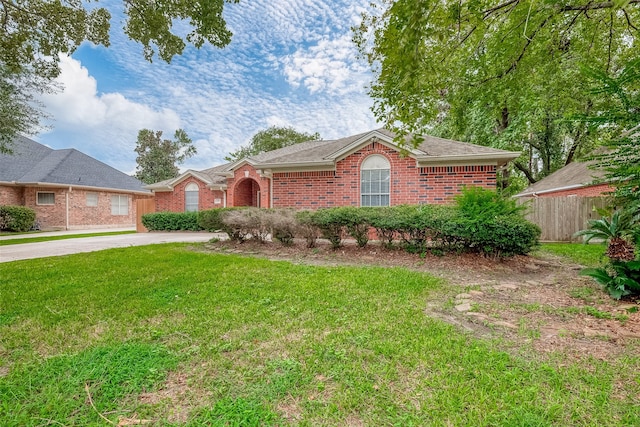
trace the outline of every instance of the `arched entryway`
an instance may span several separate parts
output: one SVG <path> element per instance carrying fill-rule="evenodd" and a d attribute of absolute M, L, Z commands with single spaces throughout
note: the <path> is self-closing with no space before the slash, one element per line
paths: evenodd
<path fill-rule="evenodd" d="M 245 206 L 260 207 L 260 187 L 258 182 L 250 178 L 245 178 L 237 183 L 234 190 L 233 206 Z"/>

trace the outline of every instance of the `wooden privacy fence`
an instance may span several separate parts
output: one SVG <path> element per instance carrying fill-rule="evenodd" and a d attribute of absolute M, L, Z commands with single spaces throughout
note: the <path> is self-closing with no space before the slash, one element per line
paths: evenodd
<path fill-rule="evenodd" d="M 142 223 L 142 215 L 155 212 L 155 203 L 154 198 L 146 198 L 144 199 L 138 199 L 136 202 L 136 231 L 140 233 L 141 232 L 149 232 L 146 228 Z"/>
<path fill-rule="evenodd" d="M 525 218 L 541 227 L 542 232 L 540 241 L 553 241 L 562 242 L 581 241 L 581 238 L 572 237 L 578 231 L 587 228 L 589 220 L 601 218 L 597 210 L 607 207 L 607 199 L 603 197 L 588 197 L 567 196 L 563 197 L 541 197 L 524 200 L 520 199 L 518 203 L 525 203 L 529 206 Z"/>

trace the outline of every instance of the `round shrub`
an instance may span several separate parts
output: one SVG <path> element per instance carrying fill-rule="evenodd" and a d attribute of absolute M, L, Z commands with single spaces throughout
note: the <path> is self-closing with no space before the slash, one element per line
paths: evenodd
<path fill-rule="evenodd" d="M 0 229 L 13 232 L 24 232 L 28 231 L 33 227 L 36 217 L 35 211 L 30 208 L 22 206 L 6 205 L 4 206 L 0 206 Z"/>

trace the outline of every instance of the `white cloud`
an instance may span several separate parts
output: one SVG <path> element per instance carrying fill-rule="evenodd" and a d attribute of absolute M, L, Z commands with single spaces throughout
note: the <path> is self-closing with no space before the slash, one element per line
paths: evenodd
<path fill-rule="evenodd" d="M 74 57 L 99 60 L 86 60 L 89 71 L 76 60 L 64 57 L 62 78 L 67 88 L 63 93 L 44 99 L 50 114 L 55 117 L 54 131 L 39 138 L 54 148 L 76 147 L 85 152 L 126 172 L 135 170 L 135 143 L 138 129 L 145 128 L 164 130 L 169 137 L 180 126 L 194 141 L 199 154 L 185 162 L 182 168 L 203 169 L 222 163 L 228 153 L 249 142 L 255 133 L 270 126 L 290 126 L 303 132 L 319 132 L 324 139 L 333 139 L 355 134 L 377 127 L 370 109 L 372 102 L 365 90 L 370 78 L 366 65 L 356 61 L 356 51 L 351 42 L 350 27 L 358 22 L 363 3 L 358 0 L 254 0 L 237 4 L 225 3 L 225 18 L 234 35 L 232 43 L 222 50 L 207 45 L 200 49 L 187 48 L 182 56 L 175 57 L 169 65 L 159 60 L 149 63 L 142 58 L 142 48 L 114 28 L 110 48 L 83 48 Z M 121 12 L 114 10 L 114 20 L 121 19 Z M 97 82 L 94 76 L 111 76 Z"/>

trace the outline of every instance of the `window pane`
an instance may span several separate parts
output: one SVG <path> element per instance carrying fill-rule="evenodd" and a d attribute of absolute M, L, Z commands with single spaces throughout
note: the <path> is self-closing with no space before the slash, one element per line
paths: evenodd
<path fill-rule="evenodd" d="M 40 205 L 54 205 L 55 203 L 55 193 L 49 192 L 38 192 L 37 195 L 37 204 Z"/>
<path fill-rule="evenodd" d="M 86 206 L 93 207 L 99 206 L 98 205 L 98 194 L 96 193 L 87 193 L 86 196 Z"/>
<path fill-rule="evenodd" d="M 198 201 L 199 197 L 199 192 L 197 191 L 186 191 L 185 194 L 185 211 L 188 212 L 194 212 L 198 211 L 199 205 Z"/>
<path fill-rule="evenodd" d="M 128 196 L 120 195 L 111 196 L 111 215 L 128 215 Z"/>

